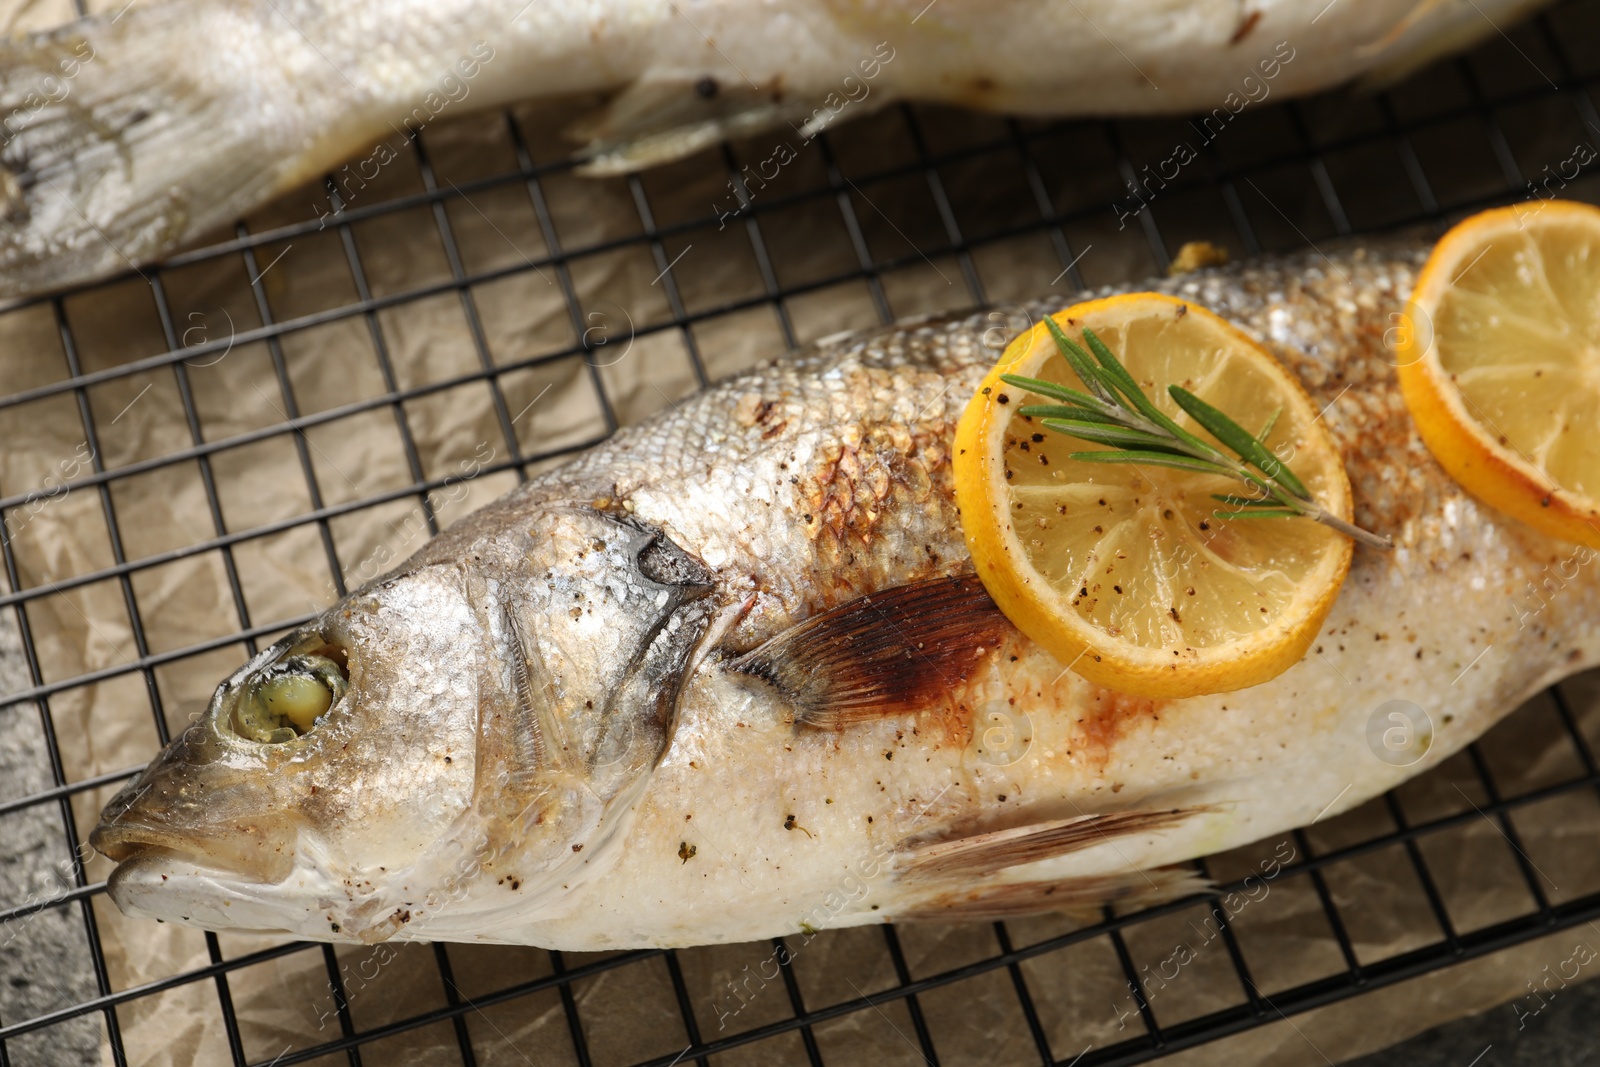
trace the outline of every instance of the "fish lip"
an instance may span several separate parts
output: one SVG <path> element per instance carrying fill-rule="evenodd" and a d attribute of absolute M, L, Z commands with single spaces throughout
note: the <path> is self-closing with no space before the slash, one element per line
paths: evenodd
<path fill-rule="evenodd" d="M 237 864 L 231 864 L 206 846 L 212 839 L 206 835 L 196 836 L 192 831 L 183 835 L 147 824 L 99 824 L 90 835 L 90 846 L 118 865 L 113 878 L 141 861 L 175 861 L 196 866 L 232 879 L 265 885 L 281 880 L 262 876 L 263 872 L 251 870 Z"/>
<path fill-rule="evenodd" d="M 120 864 L 145 856 L 162 853 L 199 861 L 206 858 L 204 852 L 171 832 L 148 826 L 119 824 L 102 825 L 96 827 L 90 836 L 90 844 L 94 849 L 113 861 Z"/>

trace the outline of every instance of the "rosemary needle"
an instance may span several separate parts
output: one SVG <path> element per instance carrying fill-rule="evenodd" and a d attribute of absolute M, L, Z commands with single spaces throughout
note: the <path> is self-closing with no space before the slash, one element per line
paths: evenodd
<path fill-rule="evenodd" d="M 1051 317 L 1043 319 L 1057 346 L 1088 392 L 1039 379 L 1007 374 L 1001 380 L 1056 402 L 1021 407 L 1018 414 L 1035 417 L 1047 429 L 1106 447 L 1102 450 L 1071 453 L 1070 459 L 1092 463 L 1153 465 L 1232 478 L 1247 487 L 1247 493 L 1212 495 L 1228 508 L 1212 512 L 1219 519 L 1306 518 L 1323 524 L 1371 548 L 1392 549 L 1392 539 L 1363 529 L 1323 509 L 1300 478 L 1264 444 L 1282 410 L 1273 412 L 1260 432 L 1253 435 L 1226 414 L 1179 385 L 1168 385 L 1168 394 L 1176 404 L 1228 451 L 1221 450 L 1180 426 L 1150 400 L 1114 353 L 1086 326 L 1082 332 L 1084 346 L 1071 339 Z"/>

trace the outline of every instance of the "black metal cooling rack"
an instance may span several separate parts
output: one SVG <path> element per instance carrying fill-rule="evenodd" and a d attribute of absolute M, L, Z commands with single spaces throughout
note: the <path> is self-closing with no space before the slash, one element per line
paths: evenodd
<path fill-rule="evenodd" d="M 591 351 L 586 305 L 570 268 L 583 257 L 643 246 L 659 270 L 669 314 L 636 330 L 678 334 L 698 385 L 709 379 L 697 325 L 752 308 L 770 308 L 787 347 L 802 343 L 790 311 L 794 299 L 849 281 L 864 284 L 880 321 L 925 309 L 892 299 L 885 281 L 902 269 L 954 259 L 971 304 L 990 303 L 976 256 L 1018 236 L 1046 235 L 1073 290 L 1083 287 L 1094 242 L 1123 248 L 1121 272 L 1165 268 L 1178 235 L 1209 236 L 1247 254 L 1416 224 L 1437 224 L 1474 208 L 1524 198 L 1550 158 L 1529 160 L 1523 133 L 1535 125 L 1593 143 L 1600 133 L 1592 92 L 1600 78 L 1600 2 L 1573 0 L 1375 98 L 1338 94 L 1257 108 L 1137 217 L 1138 229 L 1114 233 L 1110 206 L 1176 124 L 1156 121 L 1052 123 L 981 119 L 928 109 L 899 107 L 819 137 L 817 180 L 755 198 L 742 184 L 738 146 L 719 148 L 680 167 L 725 172 L 747 204 L 738 216 L 759 276 L 759 292 L 688 308 L 670 249 L 718 221 L 701 213 L 658 224 L 654 203 L 670 198 L 670 180 L 648 175 L 623 180 L 637 210 L 639 231 L 564 249 L 546 187 L 570 162 L 536 162 L 517 112 L 503 115 L 515 167 L 488 177 L 440 182 L 423 137 L 413 145 L 420 190 L 347 208 L 327 186 L 355 300 L 280 319 L 261 277 L 264 249 L 322 229 L 317 219 L 250 230 L 145 271 L 166 351 L 91 371 L 83 367 L 65 302 L 132 278 L 21 304 L 50 308 L 67 370 L 60 380 L 0 397 L 0 412 L 49 397 L 73 397 L 95 465 L 71 487 L 98 496 L 111 545 L 111 565 L 28 585 L 8 529 L 1 543 L 9 591 L 0 600 L 16 616 L 32 685 L 0 702 L 37 708 L 54 786 L 0 804 L 0 822 L 27 809 L 58 812 L 61 839 L 75 855 L 82 836 L 72 799 L 129 778 L 137 767 L 69 781 L 51 701 L 123 675 L 142 678 L 161 743 L 169 731 L 157 669 L 225 648 L 255 653 L 259 640 L 312 617 L 252 618 L 235 547 L 301 526 L 316 529 L 339 595 L 345 592 L 332 521 L 388 501 L 416 501 L 432 534 L 439 526 L 430 495 L 452 479 L 426 476 L 406 403 L 472 383 L 483 383 L 510 454 L 477 473 L 514 472 L 577 451 L 615 429 L 619 418 L 595 362 L 588 366 L 602 424 L 593 438 L 541 453 L 522 450 L 502 383 L 506 375 Z M 643 951 L 576 959 L 550 951 L 545 974 L 466 997 L 456 948 L 431 945 L 444 1005 L 379 1026 L 357 1027 L 334 947 L 291 942 L 229 957 L 216 934 L 205 935 L 210 964 L 131 988 L 114 985 L 96 920 L 104 888 L 77 862 L 70 891 L 0 909 L 0 931 L 51 909 L 76 911 L 86 936 L 95 994 L 28 1019 L 0 1007 L 0 1067 L 17 1063 L 18 1039 L 79 1018 L 97 1019 L 112 1063 L 129 1062 L 118 1009 L 191 983 L 213 985 L 234 1065 L 372 1060 L 376 1043 L 440 1024 L 452 1028 L 461 1064 L 484 1060 L 483 1011 L 554 991 L 572 1044 L 559 1058 L 589 1067 L 595 1035 L 575 990 L 601 974 L 659 960 L 689 1046 L 640 1061 L 650 1067 L 711 1062 L 782 1045 L 793 1061 L 822 1065 L 829 1023 L 893 1005 L 909 1023 L 907 1062 L 941 1063 L 938 1029 L 923 1001 L 968 979 L 1004 975 L 1032 1049 L 1020 1062 L 1088 1065 L 1140 1063 L 1372 991 L 1600 917 L 1600 892 L 1553 902 L 1519 832 L 1516 816 L 1558 799 L 1600 790 L 1600 769 L 1578 715 L 1558 687 L 1548 705 L 1573 752 L 1577 773 L 1521 791 L 1503 790 L 1479 745 L 1459 757 L 1483 801 L 1464 810 L 1412 820 L 1395 793 L 1374 802 L 1389 828 L 1319 849 L 1306 831 L 1291 835 L 1298 858 L 1280 877 L 1315 893 L 1341 964 L 1334 972 L 1266 994 L 1219 900 L 1245 886 L 1234 880 L 1209 898 L 1178 901 L 1020 944 L 1013 924 L 995 922 L 980 957 L 935 973 L 914 974 L 899 929 L 879 930 L 895 981 L 872 993 L 810 1007 L 784 938 L 773 942 L 789 1007 L 782 1017 L 726 1035 L 711 1028 L 710 1006 L 692 997 L 684 966 L 694 951 Z M 207 440 L 189 377 L 193 361 L 224 350 L 224 339 L 186 346 L 163 279 L 186 265 L 243 260 L 259 322 L 226 343 L 266 345 L 287 418 L 222 440 Z M 1238 991 L 1233 1005 L 1163 1025 L 1130 942 L 1141 928 L 1198 907 L 1216 919 Z M 246 969 L 296 954 L 320 955 L 337 1010 L 338 1035 L 278 1053 L 247 1047 L 230 985 Z M 1419 947 L 1377 960 L 1362 960 L 1329 879 L 1343 865 L 1389 852 L 1413 873 L 1438 936 Z M 1139 1023 L 1119 1039 L 1084 1051 L 1051 1037 L 1051 1007 L 1030 991 L 1039 967 L 1064 966 L 1071 949 L 1108 945 L 1133 995 Z M 129 663 L 47 680 L 29 617 L 41 599 L 99 583 L 119 588 L 137 653 Z M 147 638 L 133 576 L 152 568 L 208 553 L 220 557 L 236 614 L 234 633 L 158 652 Z M 1426 844 L 1482 820 L 1496 827 L 1534 906 L 1525 913 L 1462 931 L 1426 855 Z M 191 445 L 105 470 L 90 390 L 106 382 L 157 370 L 173 374 Z M 361 412 L 393 414 L 411 484 L 341 503 L 325 502 L 303 432 Z M 301 415 L 282 343 L 287 335 L 346 318 L 365 322 L 384 383 L 383 394 Z M 122 479 L 183 462 L 198 466 L 211 522 L 185 546 L 133 559 L 125 551 L 113 487 Z M 293 440 L 311 504 L 305 514 L 239 531 L 227 525 L 212 460 L 225 451 L 283 436 Z M 528 358 L 500 362 L 489 347 L 475 294 L 486 283 L 545 268 L 554 273 L 577 343 Z M 429 297 L 458 296 L 479 367 L 441 380 L 401 387 L 389 355 L 379 314 Z M 450 208 L 502 187 L 526 190 L 546 254 L 472 273 L 456 240 Z M 355 227 L 417 208 L 427 211 L 442 243 L 450 276 L 395 292 L 374 292 Z M 787 285 L 767 229 L 789 208 L 835 203 L 856 264 Z M 863 141 L 889 132 L 908 151 L 861 166 Z M 0 496 L 0 517 L 45 498 L 36 490 Z M 899 210 L 910 190 L 930 208 L 921 227 Z M 1476 162 L 1430 163 L 1431 147 L 1443 142 Z M 970 131 L 942 146 L 947 126 Z"/>

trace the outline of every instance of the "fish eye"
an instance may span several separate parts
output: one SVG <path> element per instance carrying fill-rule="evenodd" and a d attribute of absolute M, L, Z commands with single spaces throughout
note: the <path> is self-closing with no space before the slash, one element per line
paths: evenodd
<path fill-rule="evenodd" d="M 241 737 L 262 743 L 276 744 L 294 740 L 310 732 L 321 718 L 344 698 L 348 686 L 344 650 L 325 646 L 314 650 L 289 655 L 259 671 L 246 682 L 233 710 L 233 725 Z"/>

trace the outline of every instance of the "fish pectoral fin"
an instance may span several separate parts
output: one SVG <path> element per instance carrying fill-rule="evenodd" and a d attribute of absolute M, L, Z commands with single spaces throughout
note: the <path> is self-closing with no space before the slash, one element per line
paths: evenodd
<path fill-rule="evenodd" d="M 1213 884 L 1188 867 L 1173 866 L 1064 879 L 1008 882 L 996 880 L 933 895 L 895 916 L 896 921 L 992 921 L 1051 911 L 1062 911 L 1096 917 L 1104 906 L 1115 903 L 1147 907 L 1210 891 Z"/>
<path fill-rule="evenodd" d="M 933 579 L 897 587 L 858 598 L 799 623 L 728 663 L 729 670 L 769 682 L 794 705 L 797 721 L 811 727 L 835 728 L 881 716 L 919 711 L 959 687 L 1013 629 L 975 576 Z"/>
<path fill-rule="evenodd" d="M 1214 810 L 1208 807 L 1195 807 L 1091 814 L 929 842 L 904 843 L 896 855 L 895 871 L 901 879 L 961 878 L 985 877 L 1013 867 L 1051 859 L 1117 840 L 1150 835 L 1171 829 L 1191 818 Z"/>
<path fill-rule="evenodd" d="M 565 133 L 583 144 L 588 161 L 578 168 L 579 173 L 594 176 L 624 174 L 683 157 L 729 138 L 756 133 L 812 113 L 800 100 L 787 98 L 780 88 L 760 88 L 735 79 L 721 79 L 705 74 L 674 73 L 642 76 L 596 111 L 576 121 Z M 786 159 L 770 160 L 773 178 Z M 731 210 L 737 210 L 738 200 L 730 195 Z M 794 147 L 788 147 L 789 158 L 793 158 Z"/>

